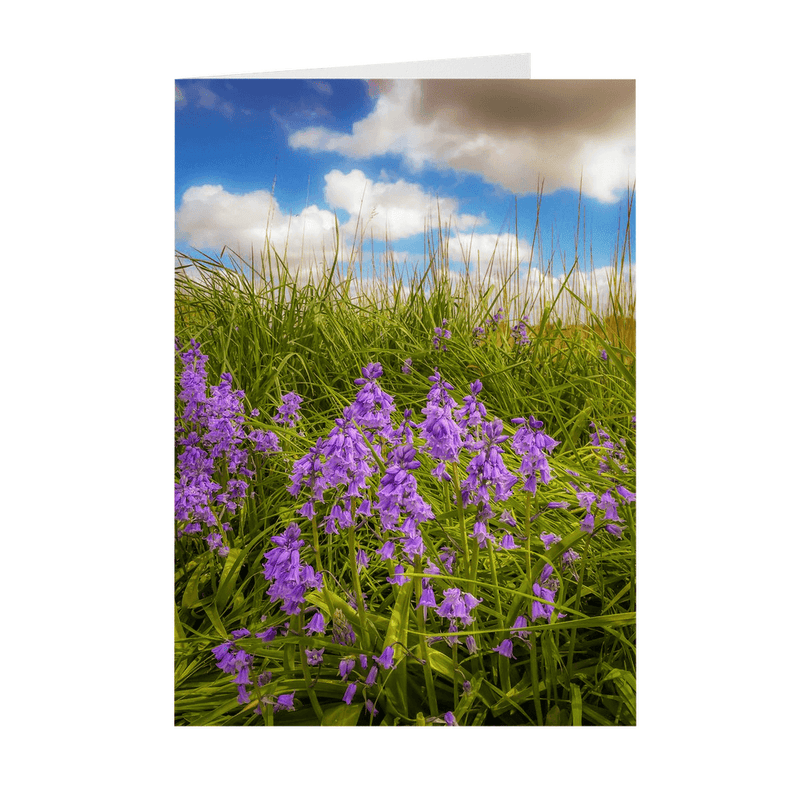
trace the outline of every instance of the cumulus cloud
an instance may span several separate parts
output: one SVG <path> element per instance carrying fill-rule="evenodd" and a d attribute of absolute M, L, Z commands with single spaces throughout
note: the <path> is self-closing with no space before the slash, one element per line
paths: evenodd
<path fill-rule="evenodd" d="M 299 269 L 306 273 L 332 262 L 336 244 L 336 227 L 339 220 L 339 261 L 344 263 L 354 245 L 358 255 L 362 243 L 372 237 L 381 243 L 411 237 L 442 224 L 471 229 L 486 222 L 483 217 L 459 213 L 457 200 L 428 193 L 419 185 L 400 180 L 393 182 L 375 182 L 358 169 L 346 173 L 334 169 L 325 176 L 324 197 L 331 210 L 312 205 L 295 214 L 284 213 L 271 193 L 261 190 L 240 194 L 231 193 L 219 185 L 193 186 L 184 193 L 176 217 L 176 235 L 195 250 L 220 252 L 224 247 L 248 259 L 253 252 L 257 257 L 269 241 L 271 252 L 277 251 L 293 271 Z M 422 257 L 395 250 L 381 259 L 385 264 L 389 258 L 397 265 L 421 261 Z"/>
<path fill-rule="evenodd" d="M 227 101 L 223 101 L 219 96 L 205 85 L 197 82 L 176 84 L 176 110 L 181 111 L 189 107 L 200 108 L 217 111 L 230 120 L 234 115 L 236 110 L 233 104 Z"/>
<path fill-rule="evenodd" d="M 441 218 L 444 224 L 449 222 L 464 227 L 480 225 L 486 222 L 484 217 L 458 213 L 458 201 L 452 198 L 438 196 L 426 192 L 421 185 L 400 180 L 393 182 L 371 181 L 361 170 L 351 170 L 347 175 L 338 170 L 333 170 L 325 175 L 325 199 L 332 208 L 345 210 L 350 216 L 342 227 L 347 236 L 354 237 L 358 235 L 384 237 L 388 234 L 389 240 L 402 239 L 424 232 L 428 224 Z"/>
<path fill-rule="evenodd" d="M 184 194 L 176 216 L 176 233 L 195 249 L 220 251 L 224 246 L 247 258 L 253 252 L 260 255 L 267 241 L 292 268 L 310 269 L 332 261 L 336 248 L 335 228 L 336 220 L 333 212 L 310 205 L 295 215 L 283 213 L 270 193 L 262 190 L 237 195 L 224 190 L 220 184 L 190 187 Z"/>
<path fill-rule="evenodd" d="M 548 193 L 563 188 L 577 189 L 582 184 L 585 195 L 610 203 L 634 180 L 634 80 L 538 81 L 512 80 L 392 80 L 371 82 L 378 97 L 374 110 L 365 118 L 353 124 L 352 132 L 344 134 L 315 126 L 298 131 L 288 138 L 290 146 L 320 152 L 337 152 L 357 159 L 389 154 L 401 155 L 411 169 L 429 166 L 452 169 L 482 176 L 486 181 L 520 195 L 536 193 L 542 180 Z"/>

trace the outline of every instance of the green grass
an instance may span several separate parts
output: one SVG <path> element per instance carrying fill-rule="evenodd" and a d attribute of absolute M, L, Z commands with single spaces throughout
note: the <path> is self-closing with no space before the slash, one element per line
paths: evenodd
<path fill-rule="evenodd" d="M 283 452 L 260 465 L 244 507 L 232 517 L 228 557 L 213 555 L 198 535 L 176 540 L 175 619 L 176 640 L 175 725 L 429 725 L 451 710 L 460 725 L 635 725 L 635 505 L 619 505 L 625 531 L 620 540 L 598 525 L 593 537 L 582 532 L 569 469 L 594 489 L 613 485 L 597 473 L 598 456 L 589 439 L 591 421 L 623 445 L 629 472 L 618 479 L 635 492 L 635 301 L 627 232 L 613 264 L 610 299 L 602 308 L 582 286 L 576 265 L 562 265 L 570 276 L 559 293 L 550 280 L 553 259 L 541 262 L 527 285 L 528 266 L 503 253 L 486 265 L 469 263 L 463 278 L 451 280 L 447 229 L 429 230 L 424 268 L 412 273 L 393 262 L 367 269 L 349 253 L 349 274 L 337 259 L 320 263 L 311 281 L 293 273 L 279 251 L 267 248 L 259 259 L 235 257 L 236 269 L 227 269 L 218 258 L 179 255 L 176 276 L 176 336 L 184 349 L 193 337 L 208 357 L 209 385 L 227 371 L 246 396 L 245 412 L 256 406 L 262 413 L 247 424 L 278 432 Z M 264 553 L 291 520 L 302 525 L 305 561 L 315 565 L 310 523 L 295 513 L 302 503 L 287 492 L 292 463 L 330 429 L 357 392 L 353 382 L 370 361 L 383 365 L 382 388 L 395 398 L 397 422 L 407 407 L 419 423 L 434 367 L 456 388 L 451 395 L 459 403 L 479 378 L 488 420 L 499 416 L 513 435 L 512 417 L 535 415 L 549 435 L 562 442 L 549 458 L 554 480 L 540 487 L 530 508 L 522 491 L 503 504 L 518 519 L 518 550 L 462 548 L 476 509 L 455 506 L 446 486 L 429 475 L 434 462 L 423 453 L 415 476 L 436 517 L 421 530 L 431 557 L 445 544 L 460 551 L 454 575 L 434 578 L 438 602 L 445 586 L 458 586 L 483 599 L 471 630 L 481 646 L 476 655 L 427 639 L 443 629 L 431 608 L 425 621 L 416 610 L 422 565 L 418 564 L 412 581 L 399 588 L 386 583 L 387 565 L 374 556 L 359 578 L 369 601 L 363 615 L 352 610 L 344 599 L 353 589 L 349 537 L 319 534 L 321 562 L 326 570 L 325 589 L 307 598 L 326 618 L 328 637 L 309 638 L 294 619 L 290 635 L 265 643 L 251 637 L 236 643 L 256 658 L 252 673 L 271 672 L 271 680 L 259 691 L 267 697 L 295 691 L 295 711 L 252 713 L 256 702 L 240 706 L 231 676 L 218 669 L 211 650 L 243 626 L 256 633 L 287 619 L 265 596 Z M 494 652 L 519 614 L 530 614 L 532 579 L 551 561 L 561 581 L 555 605 L 564 618 L 530 625 L 530 648 L 515 638 L 512 661 Z M 368 695 L 380 711 L 373 721 L 363 708 L 362 685 L 351 707 L 341 703 L 346 683 L 338 677 L 339 660 L 349 654 L 375 656 L 395 642 L 395 670 L 382 671 Z M 270 421 L 282 395 L 290 390 L 303 396 L 301 431 L 281 428 Z M 359 637 L 355 648 L 332 644 L 329 633 L 335 608 L 348 619 Z M 508 318 L 481 342 L 473 342 L 473 329 L 501 306 Z M 528 346 L 514 345 L 510 328 L 524 313 L 530 317 Z M 433 329 L 446 318 L 452 334 L 445 353 L 432 348 Z M 308 668 L 302 650 L 325 646 L 324 665 Z M 560 568 L 559 554 L 571 546 L 581 555 L 573 571 Z M 356 546 L 375 551 L 369 529 L 352 531 Z M 544 530 L 563 539 L 546 553 L 538 535 Z M 523 539 L 527 514 L 533 517 L 529 555 Z M 514 472 L 520 458 L 506 445 L 505 464 Z M 572 501 L 570 510 L 544 510 L 548 501 Z M 464 452 L 456 474 L 463 481 L 470 455 Z M 407 357 L 414 361 L 410 375 L 400 370 Z"/>

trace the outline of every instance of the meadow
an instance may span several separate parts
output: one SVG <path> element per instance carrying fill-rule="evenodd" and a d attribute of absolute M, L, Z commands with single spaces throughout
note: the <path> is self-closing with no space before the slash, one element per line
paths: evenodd
<path fill-rule="evenodd" d="M 388 259 L 377 264 L 363 241 L 345 260 L 321 257 L 311 273 L 293 270 L 285 253 L 272 246 L 248 258 L 177 254 L 175 322 L 176 385 L 175 726 L 636 725 L 636 527 L 635 286 L 630 254 L 630 198 L 616 253 L 601 285 L 588 284 L 578 268 L 578 236 L 573 264 L 540 253 L 536 264 L 507 251 L 481 263 L 459 251 L 467 268 L 454 270 L 446 225 L 428 229 L 424 262 L 411 270 Z"/>

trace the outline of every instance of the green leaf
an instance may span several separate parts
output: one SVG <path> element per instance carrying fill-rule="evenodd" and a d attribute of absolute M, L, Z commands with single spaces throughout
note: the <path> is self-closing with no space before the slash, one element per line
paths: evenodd
<path fill-rule="evenodd" d="M 548 712 L 545 719 L 545 726 L 560 726 L 560 710 L 558 705 L 554 705 Z"/>
<path fill-rule="evenodd" d="M 409 582 L 400 587 L 384 640 L 382 650 L 398 643 L 405 644 L 407 639 L 408 621 L 413 583 Z M 395 660 L 397 665 L 385 681 L 385 695 L 389 704 L 403 716 L 408 716 L 407 693 L 405 683 L 405 652 L 398 648 L 394 648 Z M 402 663 L 403 669 L 399 669 Z"/>
<path fill-rule="evenodd" d="M 570 685 L 571 696 L 572 726 L 582 726 L 582 698 L 580 689 L 575 683 Z"/>
<path fill-rule="evenodd" d="M 325 710 L 320 724 L 323 726 L 355 726 L 364 707 L 364 703 L 360 703 L 348 705 L 343 703 L 340 703 Z"/>
<path fill-rule="evenodd" d="M 226 608 L 229 598 L 235 587 L 241 564 L 247 554 L 247 549 L 232 548 L 226 557 L 215 600 L 218 609 L 223 610 Z"/>
<path fill-rule="evenodd" d="M 397 599 L 395 603 L 384 640 L 383 649 L 398 642 L 403 640 L 404 634 L 407 630 L 411 596 L 413 587 L 413 582 L 409 582 L 400 587 Z"/>
<path fill-rule="evenodd" d="M 628 719 L 626 721 L 631 722 L 635 722 L 636 716 L 636 679 L 629 671 L 620 669 L 613 669 L 606 675 L 606 680 L 612 680 L 624 704 Z"/>
<path fill-rule="evenodd" d="M 213 601 L 213 597 L 203 603 L 203 607 L 217 633 L 224 639 L 228 639 L 228 633 L 219 615 L 219 613 Z"/>
<path fill-rule="evenodd" d="M 199 559 L 196 566 L 189 579 L 181 601 L 181 606 L 185 609 L 189 609 L 194 607 L 200 603 L 199 591 L 202 579 L 205 577 L 204 572 L 205 566 L 207 562 L 207 554 Z"/>
<path fill-rule="evenodd" d="M 558 705 L 554 705 L 548 712 L 545 719 L 545 726 L 564 726 L 568 725 L 569 719 L 569 713 L 568 709 L 560 709 Z"/>

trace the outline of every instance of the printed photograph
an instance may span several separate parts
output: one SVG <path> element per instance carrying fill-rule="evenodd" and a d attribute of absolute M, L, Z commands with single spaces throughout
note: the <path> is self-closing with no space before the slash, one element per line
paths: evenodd
<path fill-rule="evenodd" d="M 174 546 L 175 726 L 636 726 L 636 267 L 635 80 L 406 79 L 237 79 L 175 81 L 175 541 Z"/>

